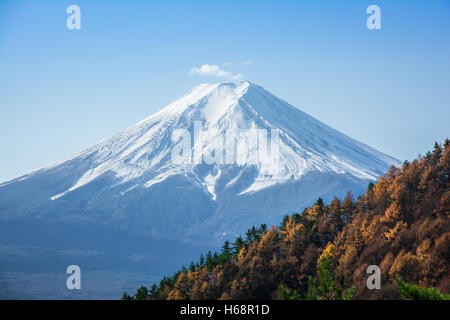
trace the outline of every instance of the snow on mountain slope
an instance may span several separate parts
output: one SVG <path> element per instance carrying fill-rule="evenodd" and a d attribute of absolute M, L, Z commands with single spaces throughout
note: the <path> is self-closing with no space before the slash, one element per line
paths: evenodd
<path fill-rule="evenodd" d="M 223 146 L 232 133 L 235 139 L 239 139 L 236 129 L 276 129 L 280 129 L 279 174 L 275 177 L 264 173 L 257 159 L 257 151 L 251 152 L 243 159 L 233 161 L 241 165 L 252 164 L 259 164 L 258 173 L 253 182 L 244 192 L 254 192 L 289 179 L 298 179 L 307 172 L 316 171 L 343 174 L 347 173 L 358 178 L 374 180 L 386 171 L 389 165 L 399 163 L 394 159 L 350 138 L 327 126 L 272 95 L 261 87 L 248 82 L 237 84 L 202 84 L 195 88 L 188 94 L 160 111 L 114 137 L 105 140 L 74 156 L 75 159 L 93 156 L 93 163 L 71 187 L 52 196 L 52 201 L 93 181 L 108 172 L 112 172 L 119 179 L 115 184 L 121 184 L 138 178 L 137 185 L 148 187 L 160 182 L 173 175 L 192 173 L 196 165 L 194 162 L 183 166 L 173 166 L 171 159 L 171 151 L 175 145 L 171 138 L 174 128 L 182 128 L 192 131 L 193 121 L 201 121 L 204 130 L 200 133 L 203 143 L 203 148 L 198 142 L 193 147 L 204 157 L 210 157 L 211 151 Z M 197 180 L 214 196 L 214 182 L 219 175 L 209 176 Z M 51 170 L 55 165 L 43 169 Z"/>
<path fill-rule="evenodd" d="M 221 238 L 223 234 L 238 233 L 255 222 L 275 221 L 283 215 L 298 209 L 320 196 L 340 195 L 349 189 L 358 192 L 364 189 L 370 180 L 375 180 L 392 165 L 398 165 L 398 161 L 333 129 L 274 96 L 259 86 L 247 81 L 238 84 L 228 83 L 199 85 L 186 95 L 132 127 L 77 154 L 71 158 L 38 170 L 13 180 L 0 184 L 0 218 L 12 219 L 16 216 L 29 216 L 52 219 L 83 219 L 135 232 L 158 236 L 196 238 L 201 234 L 206 237 Z M 174 162 L 174 153 L 178 149 L 184 161 Z M 163 224 L 169 224 L 166 233 L 160 230 Z M 190 146 L 187 152 L 179 146 Z"/>

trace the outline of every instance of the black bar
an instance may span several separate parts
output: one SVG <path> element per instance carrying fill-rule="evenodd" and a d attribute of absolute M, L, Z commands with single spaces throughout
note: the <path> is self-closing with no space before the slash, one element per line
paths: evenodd
<path fill-rule="evenodd" d="M 23 312 L 31 312 L 36 315 L 64 317 L 66 315 L 83 317 L 97 315 L 104 317 L 109 316 L 114 317 L 123 316 L 129 319 L 136 313 L 141 313 L 149 319 L 247 319 L 322 319 L 326 317 L 346 317 L 361 319 L 369 317 L 378 317 L 382 320 L 395 314 L 402 317 L 424 313 L 430 318 L 434 314 L 446 315 L 450 305 L 449 301 L 321 301 L 257 301 L 253 300 L 243 301 L 159 301 L 152 300 L 140 301 L 79 301 L 21 300 L 19 301 L 0 301 L 0 307 L 4 315 L 9 311 L 15 316 L 19 316 Z"/>

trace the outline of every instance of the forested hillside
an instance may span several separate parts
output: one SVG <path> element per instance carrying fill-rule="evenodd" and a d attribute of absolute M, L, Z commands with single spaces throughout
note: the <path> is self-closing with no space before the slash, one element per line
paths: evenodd
<path fill-rule="evenodd" d="M 434 288 L 445 294 L 450 292 L 449 256 L 450 252 L 450 143 L 447 138 L 443 145 L 435 144 L 433 151 L 411 162 L 405 162 L 400 169 L 392 167 L 376 184 L 370 184 L 364 195 L 355 200 L 349 192 L 343 200 L 336 198 L 328 205 L 320 199 L 312 206 L 299 213 L 286 216 L 281 225 L 268 228 L 264 225 L 250 229 L 244 237 L 238 237 L 233 243 L 225 242 L 220 253 L 202 255 L 199 261 L 154 285 L 149 290 L 142 286 L 132 298 L 125 293 L 123 298 L 176 299 L 395 299 L 412 295 L 421 287 Z M 369 290 L 365 283 L 369 276 L 366 271 L 369 265 L 378 265 L 381 271 L 381 289 Z M 440 295 L 437 290 L 429 289 L 432 294 Z"/>

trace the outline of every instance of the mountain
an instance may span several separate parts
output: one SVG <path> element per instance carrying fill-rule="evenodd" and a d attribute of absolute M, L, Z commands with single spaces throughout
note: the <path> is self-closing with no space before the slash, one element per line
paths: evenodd
<path fill-rule="evenodd" d="M 348 190 L 360 195 L 366 188 L 369 181 L 374 181 L 386 172 L 391 165 L 399 165 L 398 161 L 333 129 L 271 94 L 260 86 L 247 81 L 239 83 L 201 84 L 183 97 L 128 129 L 96 144 L 70 158 L 0 184 L 0 242 L 6 266 L 17 267 L 18 252 L 30 247 L 34 257 L 27 265 L 39 264 L 45 271 L 51 260 L 43 261 L 37 252 L 43 247 L 58 251 L 77 250 L 99 254 L 107 253 L 127 265 L 131 260 L 165 271 L 167 261 L 180 262 L 203 246 L 213 245 L 241 233 L 254 224 L 276 224 L 283 215 L 302 209 L 320 197 L 328 200 L 335 196 L 344 196 Z M 172 253 L 168 251 L 161 243 L 172 243 Z M 150 256 L 144 254 L 150 246 L 154 249 Z M 101 258 L 103 265 L 110 258 Z"/>
<path fill-rule="evenodd" d="M 296 300 L 301 299 L 316 300 L 369 299 L 450 300 L 450 140 L 446 139 L 443 145 L 436 143 L 433 151 L 398 168 L 392 168 L 355 201 L 350 195 L 342 201 L 336 197 L 328 205 L 321 199 L 300 214 L 287 215 L 280 224 L 269 229 L 265 226 L 250 229 L 244 237 L 239 237 L 228 246 L 225 242 L 219 255 L 205 255 L 198 262 L 165 277 L 147 291 L 141 288 L 132 296 L 124 294 L 122 299 L 184 299 L 203 300 L 230 299 L 235 300 L 282 299 Z M 379 272 L 378 284 L 373 275 Z"/>

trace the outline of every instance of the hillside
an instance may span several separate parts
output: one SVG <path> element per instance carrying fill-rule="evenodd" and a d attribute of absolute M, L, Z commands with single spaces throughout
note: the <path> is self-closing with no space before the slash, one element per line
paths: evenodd
<path fill-rule="evenodd" d="M 258 299 L 307 298 L 315 281 L 320 281 L 316 269 L 324 268 L 325 262 L 329 264 L 330 273 L 337 272 L 332 285 L 341 293 L 351 293 L 355 299 L 400 299 L 396 281 L 400 276 L 404 281 L 423 287 L 434 287 L 444 293 L 450 293 L 450 273 L 448 269 L 450 250 L 450 143 L 447 138 L 443 146 L 436 143 L 433 151 L 409 163 L 405 161 L 400 168 L 393 167 L 374 184 L 370 183 L 365 193 L 356 200 L 349 192 L 343 200 L 336 198 L 328 204 L 321 199 L 301 213 L 286 216 L 279 227 L 274 226 L 269 229 L 264 225 L 249 230 L 244 238 L 238 237 L 234 243 L 225 242 L 221 253 L 202 255 L 199 261 L 162 280 L 158 285 L 153 285 L 149 291 L 144 286 L 139 289 L 135 298 L 166 299 Z M 367 275 L 366 270 L 369 265 L 378 265 L 381 270 L 381 290 L 367 290 L 366 285 Z M 132 298 L 125 294 L 123 298 Z"/>

